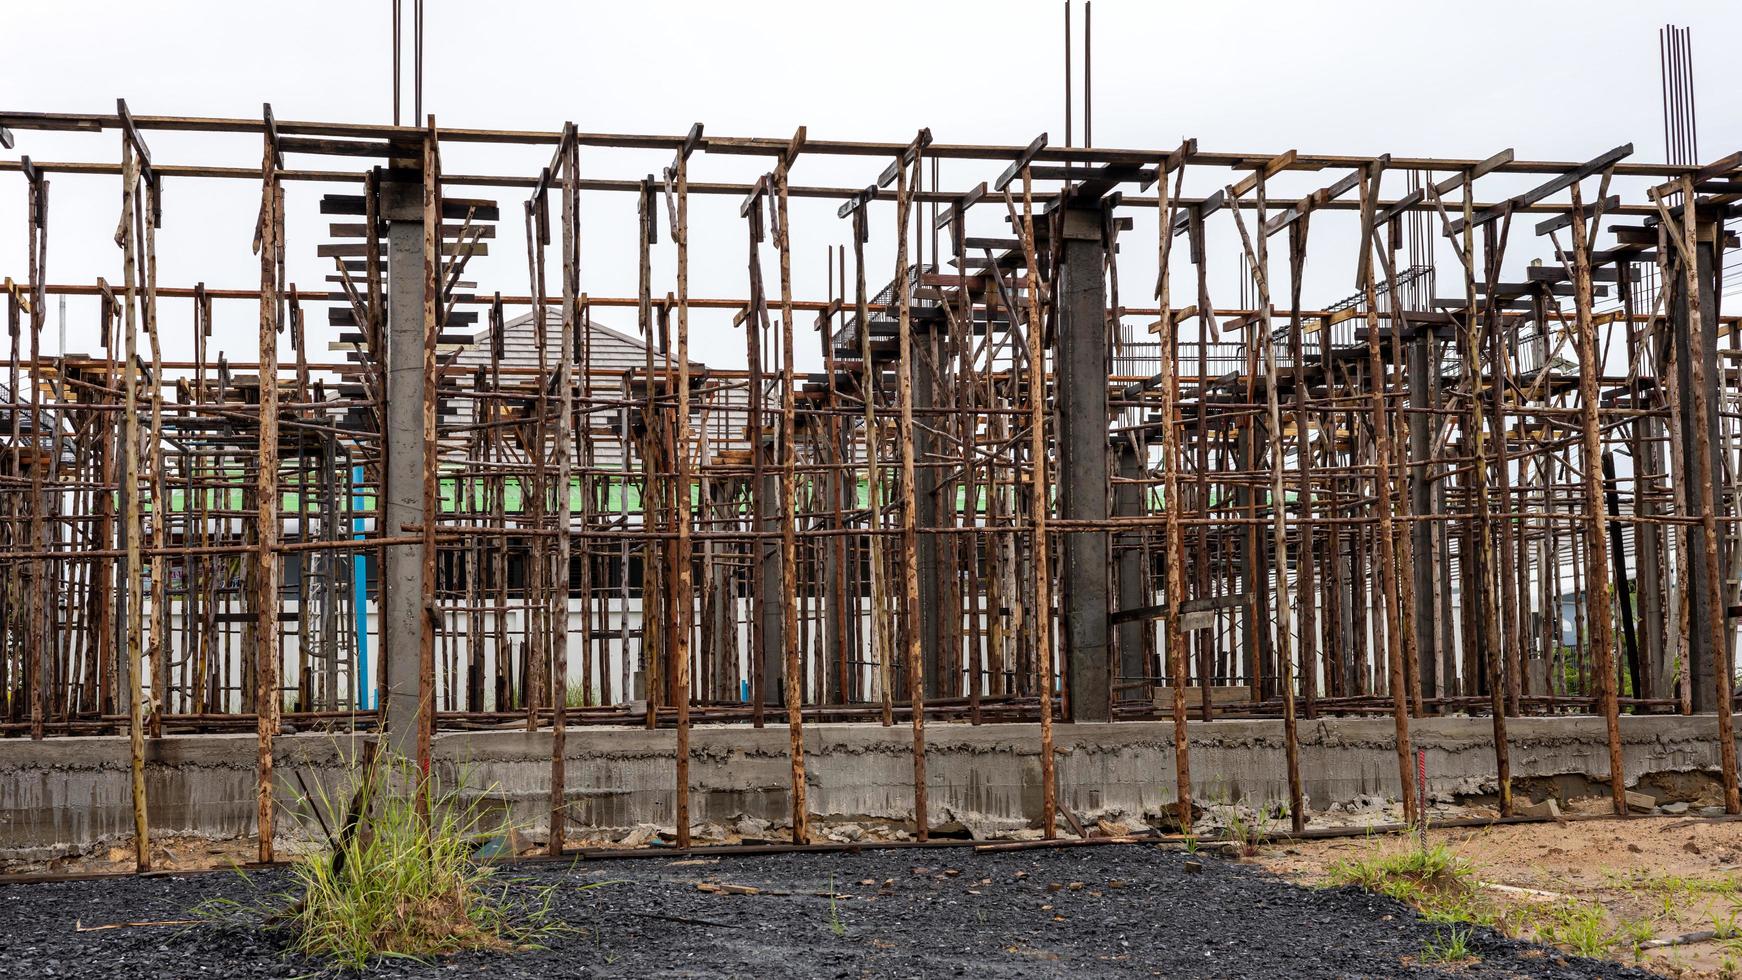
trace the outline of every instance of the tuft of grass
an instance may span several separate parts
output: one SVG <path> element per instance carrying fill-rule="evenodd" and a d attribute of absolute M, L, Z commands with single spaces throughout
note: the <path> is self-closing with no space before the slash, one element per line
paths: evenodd
<path fill-rule="evenodd" d="M 1418 901 L 1428 892 L 1447 891 L 1469 893 L 1475 890 L 1474 876 L 1470 869 L 1445 844 L 1438 844 L 1424 850 L 1410 849 L 1392 854 L 1342 860 L 1330 865 L 1329 876 L 1334 884 L 1356 886 L 1405 901 Z"/>
<path fill-rule="evenodd" d="M 1540 941 L 1565 948 L 1581 956 L 1603 959 L 1622 938 L 1621 933 L 1611 928 L 1606 910 L 1602 905 L 1576 899 L 1535 908 L 1530 911 L 1529 919 L 1536 938 Z"/>
<path fill-rule="evenodd" d="M 1421 959 L 1424 963 L 1449 964 L 1466 962 L 1476 958 L 1468 945 L 1472 930 L 1454 926 L 1447 932 L 1437 931 L 1434 939 L 1425 941 L 1422 948 Z"/>
<path fill-rule="evenodd" d="M 354 817 L 327 849 L 291 866 L 292 888 L 270 899 L 261 909 L 268 923 L 288 932 L 291 951 L 335 969 L 360 971 L 379 958 L 404 958 L 425 961 L 459 952 L 534 948 L 539 938 L 559 928 L 550 911 L 555 886 L 533 889 L 520 887 L 474 857 L 477 839 L 485 835 L 484 814 L 461 798 L 458 787 L 444 788 L 403 759 L 361 769 L 352 803 Z M 242 910 L 233 903 L 207 905 L 195 910 L 210 917 L 222 917 Z M 328 800 L 326 812 L 338 812 Z"/>
<path fill-rule="evenodd" d="M 1287 804 L 1278 804 L 1274 812 L 1267 806 L 1261 806 L 1255 810 L 1253 818 L 1249 820 L 1243 815 L 1237 805 L 1224 801 L 1225 813 L 1223 818 L 1227 837 L 1236 847 L 1239 856 L 1249 858 L 1256 856 L 1265 837 L 1274 821 L 1288 816 Z"/>
<path fill-rule="evenodd" d="M 844 937 L 846 933 L 846 926 L 840 915 L 837 902 L 834 877 L 831 872 L 829 892 L 829 908 L 830 916 L 828 924 L 830 930 L 838 938 Z"/>
<path fill-rule="evenodd" d="M 1328 871 L 1333 885 L 1351 885 L 1393 898 L 1415 907 L 1426 922 L 1455 926 L 1478 925 L 1499 928 L 1503 923 L 1505 910 L 1490 900 L 1480 889 L 1473 870 L 1442 843 L 1423 850 L 1413 848 L 1386 855 L 1375 852 L 1366 857 L 1335 862 Z"/>
<path fill-rule="evenodd" d="M 1627 944 L 1631 949 L 1635 960 L 1643 959 L 1644 952 L 1641 948 L 1642 944 L 1654 938 L 1655 930 L 1650 921 L 1642 918 L 1628 918 L 1619 921 L 1616 931 L 1617 942 Z"/>
<path fill-rule="evenodd" d="M 1631 920 L 1612 925 L 1609 913 L 1602 904 L 1574 899 L 1560 902 L 1507 907 L 1494 901 L 1482 891 L 1472 868 L 1441 843 L 1424 850 L 1413 849 L 1386 855 L 1378 854 L 1337 862 L 1329 870 L 1330 881 L 1337 885 L 1354 885 L 1413 905 L 1427 922 L 1450 926 L 1455 936 L 1459 927 L 1488 926 L 1515 936 L 1527 936 L 1589 958 L 1603 958 L 1623 944 L 1639 955 L 1638 945 L 1653 937 L 1649 921 Z M 1735 926 L 1734 916 L 1716 927 L 1720 933 Z"/>

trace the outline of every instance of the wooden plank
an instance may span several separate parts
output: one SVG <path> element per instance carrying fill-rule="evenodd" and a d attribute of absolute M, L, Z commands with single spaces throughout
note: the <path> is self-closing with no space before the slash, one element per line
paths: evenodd
<path fill-rule="evenodd" d="M 1212 705 L 1220 707 L 1249 704 L 1252 700 L 1252 688 L 1247 685 L 1230 685 L 1224 686 L 1210 685 L 1209 694 Z M 1172 704 L 1174 687 L 1168 685 L 1153 685 L 1153 701 L 1157 708 L 1166 711 Z M 1193 684 L 1183 688 L 1188 700 L 1194 702 L 1202 701 L 1203 695 L 1203 686 Z"/>
<path fill-rule="evenodd" d="M 1702 182 L 1728 176 L 1742 166 L 1742 151 L 1735 151 L 1698 169 L 1692 176 L 1692 180 L 1696 185 Z M 1682 190 L 1682 177 L 1654 186 L 1650 193 L 1655 196 L 1667 195 Z"/>
<path fill-rule="evenodd" d="M 893 183 L 901 169 L 911 165 L 919 153 L 929 147 L 932 141 L 932 135 L 929 128 L 922 128 L 911 143 L 901 151 L 896 160 L 887 165 L 879 177 L 877 186 L 886 187 Z"/>
<path fill-rule="evenodd" d="M 398 155 L 392 145 L 385 141 L 364 141 L 325 137 L 281 136 L 276 143 L 280 153 L 297 153 L 323 155 L 390 158 Z"/>
<path fill-rule="evenodd" d="M 1238 181 L 1234 186 L 1234 197 L 1237 199 L 1252 191 L 1261 179 L 1268 179 L 1293 165 L 1297 157 L 1297 150 L 1290 149 L 1266 162 L 1262 167 Z"/>
<path fill-rule="evenodd" d="M 1080 180 L 1092 173 L 1098 173 L 1100 170 L 1090 171 L 1080 167 L 1072 168 L 1055 165 L 1031 166 L 1031 174 L 1034 180 Z M 1127 171 L 1121 182 L 1130 181 L 1140 181 L 1152 184 L 1159 174 L 1158 168 L 1137 168 Z"/>
<path fill-rule="evenodd" d="M 1248 592 L 1224 595 L 1187 600 L 1180 605 L 1181 616 L 1190 614 L 1246 606 L 1250 600 Z M 1157 619 L 1166 616 L 1168 607 L 1165 603 L 1114 612 L 1108 621 L 1113 624 L 1119 624 Z"/>
<path fill-rule="evenodd" d="M 1322 206 L 1340 197 L 1357 186 L 1363 175 L 1363 170 L 1354 169 L 1332 184 L 1301 199 L 1294 207 L 1281 212 L 1268 220 L 1265 226 L 1265 235 L 1273 235 L 1293 224 L 1309 211 Z"/>
<path fill-rule="evenodd" d="M 1198 145 L 1196 138 L 1187 138 L 1174 150 L 1170 152 L 1161 171 L 1166 174 L 1171 174 L 1176 170 L 1187 163 L 1197 152 Z M 1154 181 L 1147 181 L 1141 186 L 1141 191 L 1147 192 Z"/>
<path fill-rule="evenodd" d="M 1514 149 L 1507 148 L 1474 165 L 1467 171 L 1461 171 L 1437 182 L 1432 186 L 1436 197 L 1442 196 L 1457 188 L 1468 178 L 1471 182 L 1514 160 Z M 1381 211 L 1376 223 L 1383 224 L 1404 210 L 1421 204 L 1425 198 L 1424 190 L 1416 190 Z"/>
<path fill-rule="evenodd" d="M 346 242 L 342 243 L 325 243 L 317 246 L 317 256 L 323 258 L 367 256 L 369 247 L 367 243 Z M 444 241 L 439 248 L 442 256 L 455 257 L 468 255 L 481 256 L 489 255 L 489 245 L 483 242 Z M 386 248 L 383 244 L 376 254 L 385 254 Z"/>
<path fill-rule="evenodd" d="M 473 220 L 494 222 L 501 220 L 497 202 L 482 199 L 452 198 L 444 197 L 442 201 L 442 219 L 463 220 L 470 215 Z M 361 195 L 328 194 L 321 197 L 320 214 L 361 216 L 366 214 L 365 200 Z"/>
<path fill-rule="evenodd" d="M 328 321 L 330 326 L 349 327 L 359 326 L 356 320 L 355 310 L 348 306 L 336 306 L 328 307 Z M 447 313 L 442 326 L 455 326 L 475 324 L 478 318 L 477 310 L 454 310 Z M 460 335 L 460 340 L 449 341 L 444 338 L 441 342 L 470 342 L 473 338 L 469 335 Z"/>
<path fill-rule="evenodd" d="M 1002 193 L 1025 167 L 1029 166 L 1041 150 L 1045 149 L 1048 143 L 1047 133 L 1042 133 L 1033 140 L 1000 175 L 993 184 L 993 190 Z"/>
<path fill-rule="evenodd" d="M 1535 228 L 1536 234 L 1541 236 L 1570 227 L 1573 221 L 1573 214 L 1569 212 L 1564 214 L 1554 216 L 1537 224 Z M 1620 196 L 1612 195 L 1603 200 L 1584 205 L 1581 210 L 1588 221 L 1600 211 L 1611 214 L 1620 206 Z"/>
<path fill-rule="evenodd" d="M 469 238 L 474 236 L 485 239 L 496 239 L 496 226 L 492 224 L 473 224 L 467 232 L 464 225 L 452 224 L 443 224 L 442 229 L 442 237 L 449 239 Z M 367 225 L 362 223 L 342 223 L 334 222 L 329 224 L 329 236 L 336 238 L 367 238 Z M 383 222 L 379 234 L 386 235 L 386 227 Z"/>
<path fill-rule="evenodd" d="M 1478 226 L 1494 220 L 1509 210 L 1518 210 L 1535 204 L 1577 182 L 1609 168 L 1633 152 L 1633 144 L 1627 143 L 1612 149 L 1568 172 L 1557 176 L 1527 191 L 1477 212 L 1469 222 Z M 1462 232 L 1466 220 L 1460 217 L 1448 223 L 1444 233 L 1448 238 Z"/>
<path fill-rule="evenodd" d="M 1202 200 L 1195 208 L 1200 217 L 1206 218 L 1220 210 L 1226 203 L 1225 192 L 1218 190 Z M 1189 226 L 1190 215 L 1194 208 L 1183 203 L 1174 221 L 1172 230 L 1174 235 L 1182 234 Z"/>

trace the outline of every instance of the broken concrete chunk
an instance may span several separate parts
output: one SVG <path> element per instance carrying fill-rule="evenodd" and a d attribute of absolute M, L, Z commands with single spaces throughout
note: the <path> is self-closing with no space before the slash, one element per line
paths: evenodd
<path fill-rule="evenodd" d="M 742 816 L 735 822 L 734 829 L 741 837 L 764 837 L 771 827 L 768 821 L 749 816 Z"/>
<path fill-rule="evenodd" d="M 1547 819 L 1560 820 L 1561 812 L 1557 801 L 1552 797 L 1539 802 L 1520 807 L 1516 810 L 1517 816 L 1541 819 Z"/>

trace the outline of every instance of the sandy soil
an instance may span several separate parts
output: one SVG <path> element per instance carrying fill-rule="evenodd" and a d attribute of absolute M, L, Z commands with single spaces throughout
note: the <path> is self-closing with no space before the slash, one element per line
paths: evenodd
<path fill-rule="evenodd" d="M 1614 934 L 1611 957 L 1679 978 L 1742 978 L 1742 822 L 1653 815 L 1627 819 L 1576 819 L 1566 822 L 1430 831 L 1430 843 L 1446 843 L 1458 857 L 1471 864 L 1487 895 L 1499 904 L 1584 902 L 1599 904 Z M 1395 836 L 1291 843 L 1264 849 L 1255 860 L 1264 867 L 1305 884 L 1327 883 L 1334 863 L 1393 853 L 1416 846 L 1413 841 Z M 1636 950 L 1639 936 L 1665 938 L 1709 930 L 1721 934 L 1712 939 L 1659 949 Z M 1599 808 L 1607 803 L 1572 807 L 1575 813 Z"/>

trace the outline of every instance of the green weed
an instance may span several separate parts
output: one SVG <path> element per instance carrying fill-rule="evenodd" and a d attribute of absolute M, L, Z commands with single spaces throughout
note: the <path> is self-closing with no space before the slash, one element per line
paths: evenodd
<path fill-rule="evenodd" d="M 560 928 L 550 911 L 555 887 L 528 888 L 496 874 L 495 869 L 475 859 L 476 840 L 486 835 L 483 812 L 404 760 L 394 760 L 357 773 L 356 825 L 343 828 L 327 849 L 291 866 L 292 889 L 267 899 L 256 909 L 268 924 L 286 929 L 294 952 L 336 969 L 360 971 L 379 958 L 429 959 L 462 951 L 531 948 L 545 935 Z M 196 908 L 196 914 L 225 919 L 249 911 L 236 903 L 210 902 Z M 310 802 L 331 814 L 341 811 L 329 798 Z"/>
<path fill-rule="evenodd" d="M 1536 907 L 1526 915 L 1538 940 L 1568 949 L 1579 955 L 1592 958 L 1603 958 L 1617 942 L 1618 935 L 1609 925 L 1607 913 L 1603 906 L 1592 902 L 1570 900 L 1565 902 Z"/>
<path fill-rule="evenodd" d="M 841 938 L 846 935 L 846 926 L 839 913 L 835 889 L 835 879 L 831 873 L 829 892 L 829 910 L 830 916 L 828 924 L 830 930 L 836 937 Z"/>
<path fill-rule="evenodd" d="M 1447 964 L 1464 962 L 1474 958 L 1468 943 L 1471 933 L 1471 929 L 1453 926 L 1448 932 L 1436 931 L 1435 939 L 1424 942 L 1420 959 L 1425 963 Z"/>

